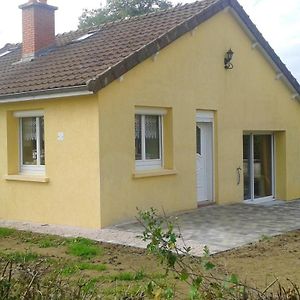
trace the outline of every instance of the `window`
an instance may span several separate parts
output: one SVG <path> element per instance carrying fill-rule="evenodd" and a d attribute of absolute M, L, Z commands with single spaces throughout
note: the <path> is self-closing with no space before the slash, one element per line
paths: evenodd
<path fill-rule="evenodd" d="M 166 112 L 164 110 L 150 109 L 142 109 L 136 111 L 135 118 L 135 154 L 136 170 L 143 170 L 158 169 L 162 167 L 162 152 L 162 132 L 163 116 Z"/>
<path fill-rule="evenodd" d="M 45 171 L 45 152 L 44 129 L 44 117 L 42 111 L 30 111 L 26 112 L 16 112 L 14 115 L 19 118 L 19 143 L 20 165 L 20 172 L 24 174 L 43 174 Z"/>

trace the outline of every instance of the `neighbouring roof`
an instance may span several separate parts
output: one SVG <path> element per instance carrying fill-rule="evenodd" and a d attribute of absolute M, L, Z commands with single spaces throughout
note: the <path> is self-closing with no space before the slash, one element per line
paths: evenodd
<path fill-rule="evenodd" d="M 7 44 L 0 51 L 0 101 L 6 99 L 39 94 L 52 91 L 62 91 L 67 89 L 74 88 L 96 92 L 166 46 L 185 33 L 191 30 L 220 11 L 227 7 L 231 7 L 236 13 L 261 47 L 275 65 L 279 72 L 283 74 L 296 93 L 300 95 L 300 85 L 257 29 L 243 9 L 236 0 L 205 0 L 183 5 L 163 11 L 104 24 L 96 28 L 81 30 L 57 35 L 55 45 L 44 51 L 32 61 L 20 63 L 22 53 L 21 44 Z M 80 39 L 84 34 L 86 38 Z"/>

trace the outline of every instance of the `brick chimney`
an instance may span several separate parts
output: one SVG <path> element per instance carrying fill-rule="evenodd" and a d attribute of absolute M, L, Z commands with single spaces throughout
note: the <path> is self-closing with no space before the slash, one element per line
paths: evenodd
<path fill-rule="evenodd" d="M 28 2 L 18 7 L 23 10 L 22 11 L 23 40 L 22 57 L 23 60 L 34 58 L 39 51 L 48 47 L 55 43 L 55 10 L 58 8 L 47 4 L 47 0 L 29 0 Z"/>

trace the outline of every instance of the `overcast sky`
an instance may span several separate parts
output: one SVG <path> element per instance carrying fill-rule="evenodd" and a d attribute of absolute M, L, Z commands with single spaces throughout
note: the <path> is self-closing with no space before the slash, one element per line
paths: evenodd
<path fill-rule="evenodd" d="M 284 62 L 292 72 L 295 77 L 300 81 L 300 0 L 238 0 L 262 33 Z M 101 1 L 97 0 L 48 0 L 48 3 L 60 7 L 56 14 L 56 32 L 59 33 L 71 30 L 76 29 L 78 22 L 78 17 L 81 15 L 83 8 L 96 8 L 100 6 Z M 1 2 L 0 21 L 0 47 L 9 42 L 21 42 L 21 12 L 17 5 L 24 4 L 28 0 L 9 0 Z M 183 0 L 182 3 L 188 2 L 192 2 L 192 0 L 187 1 Z M 173 0 L 174 4 L 179 1 Z"/>

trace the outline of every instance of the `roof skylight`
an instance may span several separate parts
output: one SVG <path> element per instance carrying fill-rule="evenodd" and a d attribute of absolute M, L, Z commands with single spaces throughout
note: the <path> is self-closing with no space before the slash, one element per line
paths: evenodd
<path fill-rule="evenodd" d="M 74 40 L 76 42 L 78 42 L 86 39 L 91 36 L 95 34 L 97 32 L 90 32 L 88 33 L 83 35 Z"/>
<path fill-rule="evenodd" d="M 9 50 L 7 51 L 6 51 L 2 53 L 0 53 L 0 57 L 4 56 L 10 53 L 12 51 Z"/>

